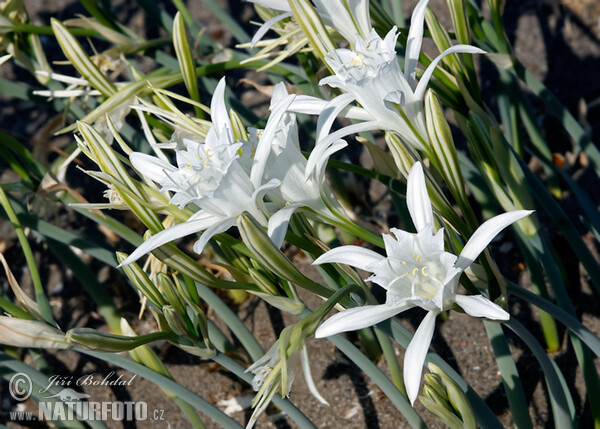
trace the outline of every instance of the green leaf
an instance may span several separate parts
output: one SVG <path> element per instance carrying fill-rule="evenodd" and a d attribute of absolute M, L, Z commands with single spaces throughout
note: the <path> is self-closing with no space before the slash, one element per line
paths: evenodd
<path fill-rule="evenodd" d="M 56 19 L 52 18 L 51 23 L 56 38 L 64 54 L 71 63 L 77 70 L 90 84 L 93 87 L 104 95 L 108 97 L 114 94 L 116 90 L 113 84 L 104 76 L 85 52 L 77 40 L 67 29 L 61 22 Z"/>

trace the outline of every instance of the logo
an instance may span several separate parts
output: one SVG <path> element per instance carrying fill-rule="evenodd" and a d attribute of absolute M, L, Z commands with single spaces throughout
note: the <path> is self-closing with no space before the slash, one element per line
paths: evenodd
<path fill-rule="evenodd" d="M 48 378 L 49 384 L 45 387 L 39 390 L 40 398 L 37 415 L 31 411 L 17 411 L 11 412 L 11 421 L 110 421 L 164 421 L 164 410 L 149 410 L 146 402 L 119 401 L 109 402 L 102 402 L 88 401 L 91 395 L 78 392 L 69 386 L 102 386 L 131 385 L 136 376 L 135 374 L 130 380 L 123 380 L 123 376 L 119 376 L 115 379 L 110 379 L 116 374 L 112 372 L 101 379 L 94 378 L 98 374 L 90 374 L 74 380 L 72 376 L 63 376 L 55 375 Z M 9 383 L 9 391 L 12 398 L 19 402 L 25 402 L 33 392 L 33 384 L 29 374 L 19 372 L 12 376 Z"/>
<path fill-rule="evenodd" d="M 91 397 L 91 395 L 83 393 L 76 392 L 76 391 L 70 388 L 66 388 L 54 395 L 50 396 L 44 397 L 44 399 L 57 398 L 64 402 L 86 399 Z"/>
<path fill-rule="evenodd" d="M 33 386 L 32 381 L 28 374 L 20 372 L 14 374 L 11 378 L 9 384 L 9 391 L 12 398 L 19 402 L 26 401 L 32 393 Z"/>

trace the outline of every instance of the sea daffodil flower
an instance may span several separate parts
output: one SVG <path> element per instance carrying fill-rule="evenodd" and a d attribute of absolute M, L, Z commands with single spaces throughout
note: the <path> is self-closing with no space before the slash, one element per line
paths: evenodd
<path fill-rule="evenodd" d="M 324 219 L 334 223 L 347 219 L 342 208 L 334 196 L 326 182 L 325 171 L 328 156 L 323 157 L 316 165 L 315 174 L 305 179 L 305 173 L 307 161 L 301 151 L 299 140 L 297 123 L 295 115 L 291 113 L 285 113 L 281 119 L 278 129 L 272 139 L 261 138 L 257 146 L 256 152 L 270 152 L 267 158 L 268 169 L 256 169 L 256 174 L 263 173 L 262 181 L 278 180 L 281 185 L 268 191 L 268 196 L 272 202 L 279 204 L 280 208 L 270 218 L 268 224 L 268 234 L 276 245 L 280 247 L 284 239 L 290 217 L 298 209 L 307 208 Z M 275 85 L 271 107 L 273 111 L 279 103 L 291 104 L 296 96 L 288 94 L 284 84 Z M 345 147 L 347 143 L 340 139 L 331 146 L 330 151 L 336 151 L 341 147 Z"/>
<path fill-rule="evenodd" d="M 477 47 L 461 44 L 450 47 L 433 60 L 424 72 L 420 80 L 416 80 L 417 65 L 422 43 L 425 11 L 429 0 L 420 0 L 413 12 L 405 53 L 404 70 L 400 68 L 396 54 L 395 47 L 398 34 L 394 26 L 383 39 L 372 29 L 366 37 L 357 35 L 354 49 L 337 49 L 328 53 L 325 59 L 335 74 L 321 80 L 320 84 L 342 89 L 345 93 L 331 100 L 319 116 L 317 131 L 317 144 L 310 156 L 307 166 L 307 174 L 311 172 L 317 162 L 330 147 L 334 141 L 354 133 L 373 130 L 384 130 L 396 132 L 405 143 L 417 149 L 423 149 L 427 136 L 424 118 L 424 109 L 423 102 L 428 83 L 439 62 L 447 55 L 457 53 L 465 53 L 476 54 L 485 52 Z M 367 117 L 365 121 L 345 127 L 330 134 L 331 128 L 336 117 L 353 101 L 359 102 Z M 298 111 L 295 102 L 289 110 Z M 398 109 L 402 110 L 403 114 L 398 113 Z"/>
<path fill-rule="evenodd" d="M 262 172 L 269 152 L 252 154 L 248 170 L 244 168 L 240 158 L 243 154 L 243 143 L 235 142 L 229 117 L 224 103 L 225 80 L 221 79 L 215 91 L 211 103 L 212 124 L 203 143 L 183 138 L 183 148 L 176 150 L 177 167 L 155 156 L 134 152 L 129 156 L 134 168 L 146 177 L 160 184 L 163 191 L 172 191 L 174 194 L 170 202 L 181 207 L 193 204 L 200 209 L 185 222 L 166 229 L 152 236 L 136 249 L 121 265 L 126 265 L 164 244 L 174 240 L 200 231 L 204 231 L 194 246 L 194 251 L 200 254 L 212 236 L 225 231 L 235 224 L 236 217 L 246 210 L 266 226 L 265 210 L 263 199 L 266 191 L 280 185 L 279 181 L 274 179 L 262 184 Z M 288 106 L 281 102 L 272 113 L 264 133 L 266 139 L 274 134 L 281 118 Z M 255 174 L 257 169 L 261 170 L 260 174 Z"/>
<path fill-rule="evenodd" d="M 315 260 L 314 264 L 333 263 L 347 264 L 374 273 L 369 279 L 387 290 L 386 303 L 379 305 L 367 305 L 342 311 L 325 321 L 316 331 L 316 337 L 325 337 L 347 331 L 361 329 L 378 323 L 413 307 L 420 307 L 428 311 L 407 348 L 404 361 L 404 379 L 407 393 L 412 405 L 418 395 L 423 365 L 433 334 L 436 316 L 442 311 L 450 309 L 456 305 L 469 315 L 494 320 L 508 320 L 510 316 L 505 310 L 481 295 L 458 295 L 459 276 L 469 267 L 495 236 L 507 226 L 529 215 L 532 211 L 520 210 L 508 212 L 494 217 L 483 223 L 473 234 L 458 257 L 444 250 L 443 228 L 434 233 L 432 206 L 426 188 L 424 173 L 420 163 L 415 163 L 409 173 L 407 185 L 407 205 L 417 233 L 413 234 L 392 227 L 391 234 L 383 234 L 387 256 L 383 256 L 373 251 L 357 246 L 343 246 L 330 250 Z"/>

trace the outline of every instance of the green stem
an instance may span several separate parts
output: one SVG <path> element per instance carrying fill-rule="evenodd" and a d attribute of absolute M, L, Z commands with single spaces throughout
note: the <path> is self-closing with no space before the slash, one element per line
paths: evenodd
<path fill-rule="evenodd" d="M 239 340 L 250 356 L 253 361 L 256 361 L 264 355 L 264 352 L 257 340 L 234 312 L 211 290 L 206 286 L 200 283 L 196 282 L 196 287 L 198 294 L 219 316 L 226 323 L 228 327 Z"/>
<path fill-rule="evenodd" d="M 497 323 L 493 322 L 483 321 L 484 325 L 493 348 L 496 360 L 498 366 L 513 419 L 514 426 L 519 429 L 528 429 L 532 428 L 531 418 L 529 414 L 528 403 L 523 388 L 520 377 L 508 345 L 506 337 L 502 331 L 501 326 Z"/>
<path fill-rule="evenodd" d="M 233 428 L 242 429 L 241 425 L 203 398 L 195 394 L 171 379 L 127 358 L 117 354 L 91 351 L 76 349 L 79 352 L 96 358 L 132 372 L 146 379 L 183 400 L 225 428 Z"/>
<path fill-rule="evenodd" d="M 49 26 L 37 26 L 32 24 L 18 23 L 14 23 L 9 26 L 4 26 L 0 27 L 0 29 L 8 29 L 17 32 L 22 32 L 26 33 L 35 34 L 54 35 L 53 29 Z M 100 35 L 97 31 L 88 29 L 76 28 L 68 28 L 68 30 L 72 35 L 77 36 L 91 37 Z"/>
<path fill-rule="evenodd" d="M 390 371 L 393 383 L 404 396 L 407 397 L 401 368 L 396 357 L 394 349 L 389 337 L 382 331 L 378 327 L 374 327 L 375 333 L 377 337 Z"/>
<path fill-rule="evenodd" d="M 503 323 L 520 337 L 534 355 L 543 370 L 547 385 L 553 412 L 555 427 L 562 428 L 570 428 L 575 427 L 574 417 L 575 419 L 573 404 L 568 390 L 561 379 L 562 375 L 557 369 L 553 362 L 549 357 L 533 335 L 519 322 L 512 317 L 509 321 Z"/>

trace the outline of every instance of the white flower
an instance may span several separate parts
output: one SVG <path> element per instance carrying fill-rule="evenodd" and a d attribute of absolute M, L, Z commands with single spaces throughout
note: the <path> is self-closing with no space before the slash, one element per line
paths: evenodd
<path fill-rule="evenodd" d="M 135 169 L 145 176 L 160 184 L 163 190 L 175 192 L 170 202 L 182 207 L 192 204 L 200 209 L 185 222 L 166 229 L 149 238 L 130 255 L 121 265 L 127 265 L 159 246 L 174 240 L 200 231 L 204 231 L 194 246 L 195 252 L 200 253 L 213 236 L 225 231 L 235 224 L 236 217 L 246 210 L 266 226 L 265 210 L 263 198 L 266 191 L 280 184 L 276 179 L 262 184 L 262 172 L 254 179 L 256 169 L 264 170 L 265 159 L 261 159 L 262 153 L 251 157 L 250 171 L 244 169 L 240 160 L 242 144 L 234 141 L 231 125 L 224 101 L 225 80 L 222 79 L 216 89 L 211 104 L 212 124 L 203 143 L 183 138 L 183 148 L 176 150 L 177 167 L 156 157 L 141 153 L 131 153 L 130 159 Z M 273 112 L 264 134 L 270 135 L 275 132 L 274 128 L 285 111 L 286 106 L 282 104 L 281 109 Z"/>
<path fill-rule="evenodd" d="M 427 139 L 424 117 L 423 99 L 430 79 L 439 62 L 447 55 L 457 53 L 485 53 L 480 49 L 473 46 L 459 44 L 451 47 L 434 59 L 424 72 L 420 80 L 416 82 L 416 73 L 423 35 L 424 14 L 429 0 L 420 0 L 413 12 L 405 53 L 404 72 L 399 66 L 395 49 L 397 36 L 396 27 L 392 28 L 383 40 L 372 28 L 367 37 L 357 36 L 354 49 L 339 49 L 329 52 L 325 59 L 335 74 L 321 80 L 320 84 L 342 89 L 345 93 L 331 100 L 323 110 L 310 112 L 320 114 L 317 129 L 317 144 L 310 157 L 307 167 L 307 174 L 311 172 L 316 163 L 331 146 L 338 139 L 354 133 L 373 130 L 385 130 L 397 132 L 404 142 L 418 149 L 423 149 L 422 139 Z M 354 116 L 363 116 L 363 122 L 348 126 L 330 134 L 331 128 L 336 117 L 354 100 L 362 106 L 363 113 Z M 306 100 L 298 100 L 290 108 L 293 112 L 306 111 Z M 406 119 L 396 110 L 401 108 Z"/>
<path fill-rule="evenodd" d="M 263 181 L 275 180 L 280 181 L 281 185 L 268 191 L 268 195 L 271 200 L 279 205 L 277 212 L 270 217 L 268 225 L 268 232 L 275 245 L 280 247 L 284 239 L 290 217 L 297 209 L 308 208 L 325 219 L 338 219 L 344 212 L 330 190 L 326 182 L 325 171 L 327 157 L 323 158 L 316 166 L 316 173 L 305 179 L 305 173 L 307 162 L 300 149 L 297 124 L 295 115 L 286 113 L 282 118 L 272 139 L 265 138 L 263 132 L 257 147 L 256 151 L 270 151 L 267 161 L 269 168 L 263 171 Z M 271 108 L 276 111 L 276 105 L 284 104 L 289 105 L 296 96 L 288 94 L 283 83 L 275 86 Z M 332 145 L 332 151 L 347 145 L 343 140 L 339 140 Z"/>
<path fill-rule="evenodd" d="M 434 234 L 432 209 L 421 164 L 417 162 L 410 170 L 407 186 L 407 205 L 417 233 L 413 234 L 396 229 L 391 229 L 392 235 L 383 234 L 387 257 L 359 246 L 344 246 L 328 251 L 313 263 L 341 263 L 351 265 L 374 274 L 368 279 L 387 289 L 386 303 L 381 305 L 369 305 L 346 310 L 331 317 L 316 330 L 316 337 L 324 337 L 347 331 L 361 329 L 378 323 L 408 309 L 418 306 L 428 311 L 407 349 L 404 361 L 404 380 L 409 399 L 413 404 L 418 394 L 423 364 L 434 330 L 436 316 L 442 311 L 450 309 L 456 304 L 471 316 L 499 320 L 509 320 L 509 314 L 500 307 L 481 295 L 466 296 L 457 294 L 460 275 L 478 256 L 498 233 L 509 225 L 529 215 L 532 211 L 518 210 L 499 215 L 483 223 L 473 234 L 458 257 L 444 250 L 443 229 Z"/>

